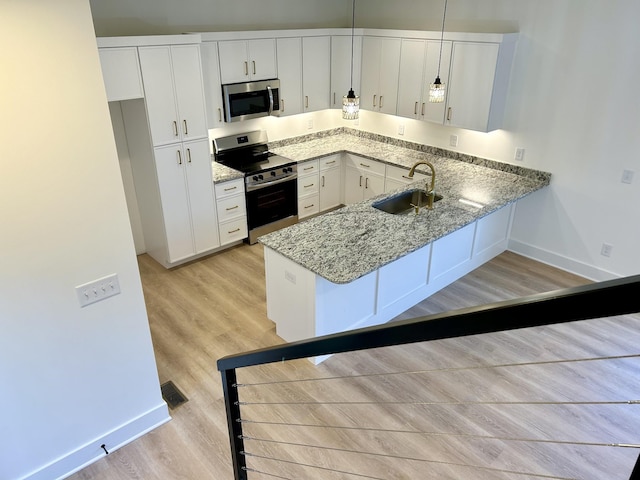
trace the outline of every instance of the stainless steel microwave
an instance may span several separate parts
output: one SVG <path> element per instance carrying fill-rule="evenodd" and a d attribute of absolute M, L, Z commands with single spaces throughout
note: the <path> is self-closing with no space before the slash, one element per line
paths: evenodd
<path fill-rule="evenodd" d="M 224 105 L 225 122 L 234 122 L 272 115 L 278 116 L 280 112 L 280 82 L 277 78 L 268 80 L 229 84 L 222 85 L 222 90 Z"/>

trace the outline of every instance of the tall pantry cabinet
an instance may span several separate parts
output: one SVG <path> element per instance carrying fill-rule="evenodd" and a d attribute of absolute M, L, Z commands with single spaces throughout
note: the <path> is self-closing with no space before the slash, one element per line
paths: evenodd
<path fill-rule="evenodd" d="M 145 240 L 146 252 L 164 266 L 169 267 L 220 246 L 218 226 L 213 185 L 200 52 L 200 44 L 138 46 L 141 72 L 145 96 L 144 102 L 125 102 L 122 106 L 133 173 Z"/>

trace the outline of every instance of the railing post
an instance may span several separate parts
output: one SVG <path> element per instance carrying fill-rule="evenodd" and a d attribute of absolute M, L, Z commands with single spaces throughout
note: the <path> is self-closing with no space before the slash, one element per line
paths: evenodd
<path fill-rule="evenodd" d="M 237 387 L 236 369 L 221 370 L 224 397 L 228 426 L 232 460 L 235 480 L 247 480 L 246 465 L 244 451 L 244 444 L 242 434 L 242 426 L 240 412 L 239 399 Z"/>

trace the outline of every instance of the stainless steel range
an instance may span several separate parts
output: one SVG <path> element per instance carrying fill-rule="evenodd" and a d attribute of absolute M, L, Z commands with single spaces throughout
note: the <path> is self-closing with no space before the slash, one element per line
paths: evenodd
<path fill-rule="evenodd" d="M 267 133 L 263 129 L 214 139 L 214 157 L 217 162 L 244 173 L 247 210 L 248 232 L 248 240 L 250 244 L 256 243 L 258 237 L 298 222 L 297 181 L 297 163 L 268 151 Z"/>

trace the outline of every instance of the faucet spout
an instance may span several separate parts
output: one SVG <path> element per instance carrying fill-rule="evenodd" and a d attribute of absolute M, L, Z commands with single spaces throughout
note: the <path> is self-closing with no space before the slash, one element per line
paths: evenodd
<path fill-rule="evenodd" d="M 432 209 L 435 195 L 435 182 L 436 174 L 434 166 L 430 162 L 426 161 L 418 161 L 413 165 L 409 171 L 408 176 L 413 178 L 415 171 L 416 167 L 420 165 L 425 165 L 429 167 L 431 171 L 431 175 L 430 186 L 425 185 L 426 192 L 428 196 L 428 201 L 427 208 Z"/>

